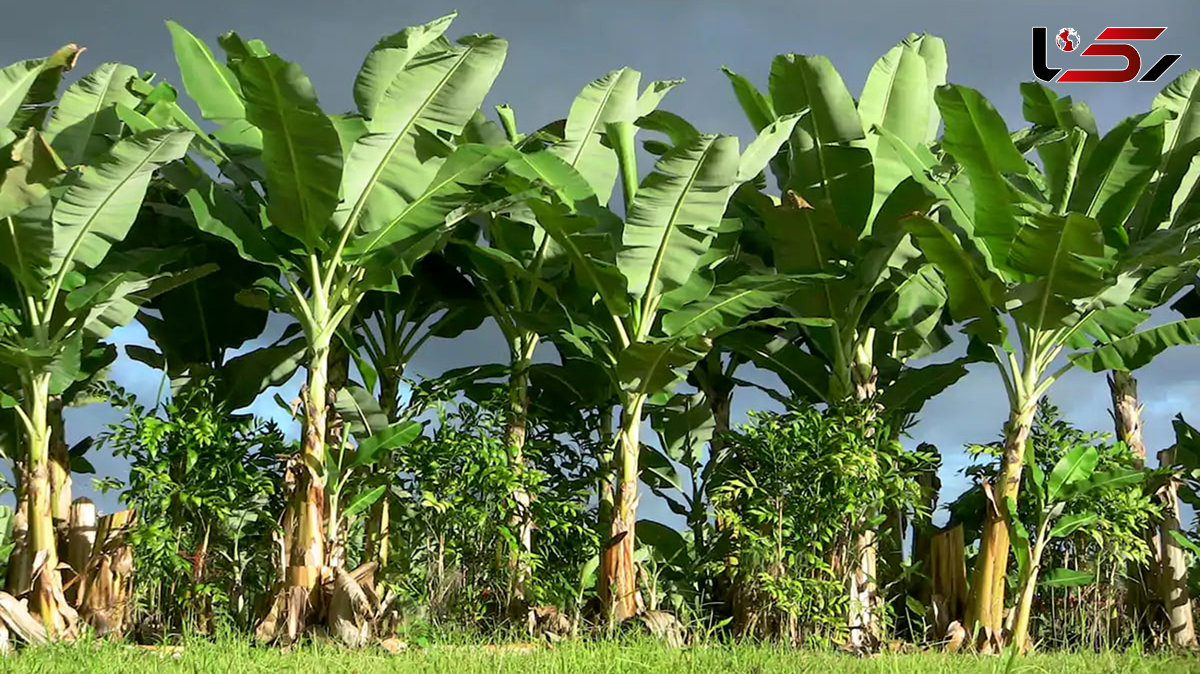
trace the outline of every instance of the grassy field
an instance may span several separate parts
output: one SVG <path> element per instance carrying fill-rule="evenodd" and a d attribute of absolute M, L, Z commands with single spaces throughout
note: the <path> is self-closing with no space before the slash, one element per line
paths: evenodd
<path fill-rule="evenodd" d="M 923 673 L 1014 672 L 1083 674 L 1109 672 L 1200 672 L 1200 659 L 1129 653 L 1033 655 L 1010 663 L 1007 658 L 938 654 L 883 655 L 867 658 L 749 646 L 718 646 L 669 651 L 656 643 L 624 644 L 575 642 L 550 648 L 545 646 L 448 646 L 406 650 L 395 654 L 376 649 L 354 652 L 327 646 L 304 646 L 286 652 L 235 641 L 216 643 L 194 643 L 181 647 L 157 651 L 119 644 L 68 645 L 29 649 L 0 660 L 0 672 L 131 674 L 135 672 L 192 672 L 197 673 L 260 672 L 264 674 L 309 672 L 369 674 L 387 672 L 440 673 L 527 672 L 536 673 L 627 672 L 757 674 L 772 672 Z"/>

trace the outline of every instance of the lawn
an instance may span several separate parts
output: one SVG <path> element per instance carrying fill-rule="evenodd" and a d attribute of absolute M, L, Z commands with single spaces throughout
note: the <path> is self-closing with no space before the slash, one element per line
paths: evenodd
<path fill-rule="evenodd" d="M 1008 671 L 1008 658 L 933 653 L 911 654 L 886 654 L 870 658 L 750 646 L 710 646 L 671 651 L 655 643 L 622 644 L 577 642 L 555 646 L 435 646 L 425 649 L 409 649 L 395 654 L 376 649 L 353 652 L 327 646 L 304 646 L 285 652 L 240 641 L 224 641 L 217 643 L 195 642 L 182 647 L 153 650 L 114 643 L 54 646 L 27 650 L 0 660 L 0 672 L 128 674 L 135 672 L 260 672 L 267 673 L 302 672 L 371 674 L 377 672 L 533 672 L 537 673 L 626 672 L 721 672 L 727 674 L 781 672 L 916 673 L 1016 672 L 1085 674 L 1095 672 L 1200 672 L 1200 658 L 1172 657 L 1134 653 L 1070 653 L 1034 655 L 1016 660 Z"/>

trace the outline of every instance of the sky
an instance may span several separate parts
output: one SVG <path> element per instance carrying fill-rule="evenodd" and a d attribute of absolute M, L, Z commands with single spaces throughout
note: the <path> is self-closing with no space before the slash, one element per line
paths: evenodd
<path fill-rule="evenodd" d="M 60 0 L 51 7 L 20 2 L 6 9 L 0 42 L 0 64 L 45 55 L 68 41 L 87 46 L 76 75 L 107 61 L 125 62 L 179 83 L 165 20 L 174 19 L 215 47 L 216 36 L 228 30 L 265 40 L 274 52 L 301 65 L 313 81 L 327 113 L 351 109 L 351 84 L 366 52 L 380 37 L 455 11 L 460 14 L 447 34 L 493 33 L 510 40 L 507 61 L 484 108 L 510 103 L 524 132 L 564 116 L 581 87 L 614 68 L 628 66 L 643 72 L 644 80 L 685 78 L 687 83 L 671 92 L 662 106 L 685 117 L 702 131 L 735 134 L 747 142 L 753 136 L 719 68 L 727 66 L 764 88 L 771 58 L 782 53 L 827 55 L 856 95 L 874 61 L 910 32 L 927 32 L 946 39 L 951 81 L 981 90 L 1015 129 L 1021 122 L 1018 82 L 1031 80 L 1031 26 L 1047 26 L 1051 34 L 1073 26 L 1087 44 L 1106 26 L 1165 26 L 1169 29 L 1156 42 L 1140 44 L 1145 70 L 1164 52 L 1183 55 L 1158 83 L 1051 85 L 1059 92 L 1089 103 L 1103 131 L 1125 116 L 1146 110 L 1160 88 L 1188 68 L 1200 67 L 1200 24 L 1194 0 L 1155 0 L 1143 3 L 1089 0 L 978 2 L 947 0 L 801 2 L 695 0 L 606 0 L 602 3 L 556 0 L 385 2 L 381 0 L 291 0 L 280 2 L 233 0 Z M 958 473 L 965 464 L 963 445 L 998 438 L 1008 407 L 994 364 L 974 364 L 967 377 L 928 404 L 906 443 L 931 442 L 943 451 L 943 499 L 951 498 L 967 485 Z M 1173 442 L 1170 420 L 1179 412 L 1192 416 L 1192 402 L 1200 398 L 1200 349 L 1185 346 L 1167 353 L 1138 373 L 1144 407 L 1144 434 L 1151 454 Z M 450 367 L 504 361 L 506 355 L 496 329 L 489 326 L 455 341 L 432 340 L 409 368 L 412 373 L 434 376 Z M 1108 392 L 1103 376 L 1073 371 L 1055 384 L 1049 396 L 1072 422 L 1088 430 L 1111 430 Z M 162 376 L 123 355 L 112 369 L 112 379 L 152 405 Z M 68 442 L 95 434 L 121 418 L 113 409 L 96 405 L 67 411 Z M 744 420 L 746 410 L 775 407 L 763 393 L 740 389 L 734 400 L 734 423 Z M 119 508 L 115 494 L 97 495 L 88 476 L 75 476 L 76 494 L 95 499 L 105 512 Z M 124 478 L 128 467 L 102 449 L 90 456 L 101 474 Z M 251 409 L 277 419 L 294 434 L 296 429 L 266 393 Z M 118 344 L 149 344 L 142 328 L 133 325 L 112 335 Z M 1081 67 L 1078 54 L 1064 54 L 1048 45 L 1050 66 Z M 1119 68 L 1121 60 L 1097 56 L 1089 65 Z M 298 376 L 279 390 L 286 400 L 296 396 Z M 653 519 L 666 511 L 648 500 L 643 513 Z M 1172 320 L 1168 312 L 1158 312 L 1153 321 Z M 773 378 L 759 372 L 755 379 L 769 384 Z"/>

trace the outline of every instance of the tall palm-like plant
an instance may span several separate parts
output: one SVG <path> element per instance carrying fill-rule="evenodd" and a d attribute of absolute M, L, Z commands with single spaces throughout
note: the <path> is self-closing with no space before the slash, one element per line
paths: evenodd
<path fill-rule="evenodd" d="M 97 341 L 133 318 L 139 304 L 182 279 L 155 272 L 179 252 L 166 249 L 113 250 L 132 227 L 155 169 L 183 155 L 192 133 L 154 130 L 126 136 L 115 106 L 136 100 L 128 88 L 138 75 L 133 67 L 106 63 L 68 88 L 59 101 L 54 101 L 62 71 L 72 66 L 79 51 L 72 44 L 47 59 L 25 61 L 0 70 L 0 115 L 4 171 L 0 194 L 0 328 L 0 379 L 19 382 L 19 390 L 5 397 L 4 406 L 14 408 L 23 435 L 19 477 L 28 523 L 25 553 L 18 561 L 28 566 L 23 576 L 33 581 L 30 604 L 52 636 L 73 630 L 74 612 L 66 603 L 61 589 L 53 519 L 50 454 L 52 445 L 52 400 L 87 375 L 83 357 Z"/>
<path fill-rule="evenodd" d="M 455 241 L 465 269 L 474 279 L 486 308 L 505 339 L 509 353 L 508 401 L 505 440 L 513 466 L 519 471 L 525 466 L 524 449 L 530 405 L 530 382 L 534 355 L 543 336 L 565 326 L 564 304 L 570 304 L 569 291 L 559 287 L 569 280 L 569 257 L 539 225 L 532 209 L 521 205 L 491 215 L 482 226 L 482 241 L 459 239 Z M 640 73 L 622 67 L 589 84 L 575 100 L 566 119 L 527 135 L 519 133 L 511 108 L 499 107 L 503 129 L 491 123 L 474 125 L 468 130 L 481 140 L 496 144 L 510 144 L 523 154 L 506 166 L 514 189 L 542 180 L 543 172 L 563 167 L 575 172 L 576 183 L 565 187 L 564 193 L 571 202 L 585 202 L 592 207 L 604 207 L 613 193 L 617 177 L 617 163 L 610 147 L 605 147 L 600 132 L 611 123 L 630 122 L 651 112 L 678 81 L 652 81 L 639 95 Z M 529 516 L 530 496 L 521 486 L 511 495 L 518 511 L 512 524 L 517 546 L 510 562 L 514 600 L 525 601 L 529 570 L 526 559 L 532 552 L 533 523 Z"/>
<path fill-rule="evenodd" d="M 902 220 L 911 214 L 928 214 L 935 203 L 909 174 L 901 154 L 881 137 L 885 133 L 912 145 L 932 142 L 940 120 L 933 93 L 945 80 L 947 65 L 944 43 L 937 37 L 913 34 L 876 61 L 856 102 L 827 57 L 782 55 L 774 59 L 765 95 L 740 75 L 726 71 L 750 122 L 760 128 L 779 114 L 805 113 L 772 167 L 784 198 L 779 200 L 760 191 L 740 190 L 736 198 L 739 215 L 756 219 L 770 244 L 770 263 L 782 273 L 821 276 L 790 299 L 784 313 L 797 319 L 772 335 L 764 331 L 733 333 L 726 338 L 731 347 L 775 373 L 802 399 L 833 404 L 850 399 L 881 402 L 878 408 L 900 416 L 917 412 L 925 401 L 965 374 L 964 359 L 920 369 L 904 368 L 906 362 L 935 352 L 950 342 L 942 326 L 946 291 L 940 278 L 910 241 Z M 876 533 L 868 526 L 859 537 L 850 579 L 852 643 L 863 644 L 874 631 L 872 612 L 876 604 Z"/>
<path fill-rule="evenodd" d="M 447 223 L 470 202 L 476 187 L 509 157 L 495 147 L 453 144 L 486 96 L 504 61 L 508 43 L 491 35 L 472 35 L 454 43 L 443 36 L 454 15 L 383 38 L 368 54 L 354 84 L 355 113 L 328 116 L 319 106 L 312 84 L 299 67 L 270 52 L 262 42 L 227 33 L 219 40 L 228 57 L 221 65 L 206 45 L 175 23 L 170 26 L 184 86 L 207 119 L 220 127 L 193 145 L 197 157 L 212 161 L 227 180 L 214 180 L 193 158 L 175 181 L 188 200 L 198 228 L 231 241 L 245 258 L 274 268 L 258 285 L 271 309 L 293 316 L 303 330 L 307 375 L 304 396 L 303 452 L 293 469 L 295 482 L 285 517 L 284 589 L 260 636 L 292 640 L 301 632 L 313 609 L 313 588 L 330 574 L 324 543 L 326 421 L 330 400 L 328 373 L 330 349 L 336 333 L 367 291 L 393 288 L 395 275 L 402 274 L 445 233 Z M 195 126 L 175 105 L 145 123 Z"/>
<path fill-rule="evenodd" d="M 1161 151 L 1157 156 L 1151 143 L 1131 143 L 1122 148 L 1127 154 L 1140 153 L 1140 157 L 1131 157 L 1124 173 L 1112 176 L 1113 190 L 1126 190 L 1131 207 L 1099 213 L 1112 219 L 1124 229 L 1131 245 L 1172 230 L 1179 232 L 1193 226 L 1200 217 L 1194 204 L 1200 191 L 1200 176 L 1190 167 L 1200 150 L 1200 70 L 1192 69 L 1168 85 L 1153 101 L 1150 112 L 1167 111 L 1168 117 L 1163 121 Z M 1025 118 L 1038 129 L 1056 129 L 1065 134 L 1083 134 L 1083 154 L 1094 152 L 1101 141 L 1085 105 L 1073 103 L 1069 97 L 1059 98 L 1047 88 L 1037 83 L 1022 84 Z M 1141 436 L 1140 406 L 1138 402 L 1136 380 L 1128 369 L 1115 366 L 1109 378 L 1117 437 L 1128 445 L 1142 461 L 1147 454 Z M 1190 279 L 1195 263 L 1188 261 L 1175 268 L 1165 268 L 1147 281 L 1155 284 L 1157 294 L 1171 296 Z M 1068 149 L 1065 140 L 1039 145 L 1038 152 L 1048 167 Z M 1145 306 L 1132 306 L 1143 313 L 1162 302 L 1156 302 Z M 1141 365 L 1149 359 L 1143 358 L 1123 365 Z"/>
<path fill-rule="evenodd" d="M 796 290 L 794 280 L 779 277 L 747 276 L 717 287 L 704 271 L 720 265 L 728 252 L 713 245 L 732 192 L 742 183 L 756 178 L 796 124 L 797 115 L 771 123 L 741 155 L 736 137 L 701 134 L 681 118 L 659 110 L 639 117 L 640 103 L 633 85 L 602 98 L 595 95 L 599 82 L 577 98 L 575 109 L 595 105 L 595 100 L 613 102 L 619 114 L 585 125 L 568 124 L 562 145 L 539 158 L 542 167 L 536 180 L 552 188 L 549 197 L 529 202 L 539 224 L 571 260 L 573 275 L 591 294 L 586 302 L 572 306 L 572 325 L 557 335 L 603 365 L 621 402 L 621 420 L 614 439 L 617 477 L 609 537 L 602 552 L 600 594 L 612 620 L 625 620 L 641 609 L 634 556 L 641 427 L 647 398 L 671 391 L 686 367 L 704 355 L 713 338 L 749 314 L 779 302 Z M 603 195 L 568 161 L 577 148 L 603 144 L 613 148 L 613 154 L 596 153 L 594 161 L 604 168 L 608 189 L 620 174 L 625 216 L 621 219 L 589 195 Z M 635 121 L 641 126 L 664 131 L 670 142 L 651 145 L 661 155 L 650 174 L 639 182 L 634 149 Z"/>
<path fill-rule="evenodd" d="M 1200 174 L 1193 168 L 1200 151 L 1200 70 L 1189 70 L 1164 88 L 1151 104 L 1151 114 L 1168 114 L 1162 125 L 1161 153 L 1153 153 L 1156 146 L 1148 142 L 1126 145 L 1125 152 L 1142 156 L 1129 160 L 1127 170 L 1113 177 L 1114 189 L 1126 190 L 1133 205 L 1129 210 L 1101 212 L 1096 217 L 1110 219 L 1124 230 L 1131 246 L 1152 245 L 1185 236 L 1200 223 L 1200 212 L 1195 205 L 1200 194 Z M 1129 446 L 1140 464 L 1147 457 L 1142 434 L 1141 408 L 1134 371 L 1170 345 L 1196 343 L 1200 321 L 1186 320 L 1158 327 L 1128 338 L 1119 339 L 1076 363 L 1088 370 L 1112 369 L 1108 379 L 1117 438 Z M 1058 99 L 1041 84 L 1023 85 L 1027 120 L 1042 128 L 1058 129 L 1068 134 L 1088 133 L 1090 145 L 1098 151 L 1099 139 L 1090 125 L 1073 123 L 1084 108 L 1065 99 Z M 1126 306 L 1134 312 L 1130 320 L 1145 320 L 1151 311 L 1173 296 L 1196 275 L 1200 260 L 1186 259 L 1165 266 L 1140 281 L 1145 287 Z M 1195 644 L 1194 631 L 1171 626 L 1169 633 L 1176 646 L 1185 647 Z M 1154 594 L 1155 568 L 1147 573 L 1136 573 L 1143 578 L 1142 586 L 1133 588 L 1135 598 Z M 1064 150 L 1048 145 L 1038 149 L 1051 159 Z M 1167 612 L 1171 618 L 1181 614 Z"/>
<path fill-rule="evenodd" d="M 910 217 L 907 222 L 917 244 L 946 280 L 951 314 L 978 345 L 987 345 L 1000 372 L 1010 404 L 1000 474 L 984 486 L 989 503 L 973 578 L 968 620 L 1000 635 L 1010 543 L 1008 516 L 1019 495 L 1026 442 L 1039 400 L 1067 369 L 1124 349 L 1124 345 L 1156 342 L 1160 329 L 1136 333 L 1140 312 L 1170 299 L 1160 292 L 1178 267 L 1194 258 L 1197 244 L 1193 227 L 1158 232 L 1132 242 L 1122 226 L 1159 162 L 1167 111 L 1159 110 L 1129 118 L 1100 139 L 1080 128 L 1069 133 L 1035 128 L 1011 135 L 1001 117 L 978 91 L 948 84 L 935 94 L 946 125 L 939 156 L 930 147 L 912 146 L 890 139 L 902 150 L 915 178 L 940 200 L 938 218 Z M 1080 114 L 1077 108 L 1051 101 L 1046 111 L 1063 115 Z M 1036 146 L 1041 152 L 1046 171 L 1040 170 L 1023 154 Z M 1023 643 L 1025 634 L 1014 634 L 1014 642 Z"/>

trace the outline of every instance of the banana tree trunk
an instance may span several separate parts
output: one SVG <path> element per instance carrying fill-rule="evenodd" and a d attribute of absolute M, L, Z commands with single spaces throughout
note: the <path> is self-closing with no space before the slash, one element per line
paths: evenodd
<path fill-rule="evenodd" d="M 1188 585 L 1189 568 L 1184 551 L 1172 532 L 1180 532 L 1179 503 L 1176 479 L 1172 478 L 1165 491 L 1166 505 L 1163 519 L 1160 523 L 1160 542 L 1163 558 L 1160 585 L 1161 600 L 1165 608 L 1168 621 L 1168 642 L 1175 648 L 1191 649 L 1197 647 L 1197 641 Z M 1172 466 L 1175 460 L 1174 447 L 1160 451 L 1158 455 L 1160 466 Z"/>
<path fill-rule="evenodd" d="M 722 462 L 726 460 L 727 448 L 726 435 L 731 429 L 732 386 L 709 391 L 705 391 L 714 420 L 714 431 L 710 444 L 710 461 Z M 711 574 L 707 580 L 710 584 L 708 597 L 712 600 L 726 602 L 731 606 L 737 580 L 732 561 L 727 554 L 724 566 L 724 572 Z M 699 512 L 695 514 L 698 521 L 694 539 L 700 541 L 698 535 L 704 530 L 708 516 L 708 505 L 702 505 Z M 728 524 L 722 516 L 714 518 L 715 538 L 718 539 L 730 533 Z M 697 544 L 697 550 L 704 550 L 703 546 Z M 743 628 L 741 625 L 735 625 L 735 629 Z"/>
<path fill-rule="evenodd" d="M 912 559 L 919 572 L 914 581 L 914 596 L 924 605 L 930 605 L 933 593 L 932 579 L 932 540 L 935 533 L 935 528 L 932 522 L 932 513 L 936 510 L 941 486 L 937 468 L 940 463 L 940 459 L 937 465 L 931 467 L 918 477 L 921 493 L 921 499 L 926 511 L 930 514 L 929 518 L 913 522 L 912 531 Z M 933 445 L 924 445 L 925 450 Z"/>
<path fill-rule="evenodd" d="M 623 404 L 621 425 L 618 433 L 617 448 L 619 472 L 610 534 L 602 553 L 601 573 L 606 582 L 603 598 L 605 611 L 611 621 L 620 622 L 639 614 L 643 604 L 637 585 L 637 571 L 634 559 L 638 498 L 640 430 L 645 396 L 637 394 L 626 397 Z"/>
<path fill-rule="evenodd" d="M 1015 623 L 1012 629 L 1011 642 L 1019 652 L 1024 653 L 1028 650 L 1030 644 L 1029 639 L 1029 630 L 1033 601 L 1035 597 L 1038 572 L 1038 567 L 1035 565 L 1021 585 L 1021 589 L 1018 601 L 1015 609 Z"/>
<path fill-rule="evenodd" d="M 878 604 L 877 579 L 878 570 L 877 557 L 878 552 L 877 533 L 874 529 L 865 529 L 856 535 L 850 560 L 853 565 L 849 579 L 849 603 L 850 609 L 849 622 L 850 646 L 857 648 L 869 647 L 878 639 L 875 610 Z M 872 400 L 877 392 L 877 371 L 871 359 L 872 338 L 869 334 L 863 345 L 856 350 L 855 363 L 851 370 L 855 399 L 862 404 Z M 868 409 L 868 419 L 874 419 L 875 409 Z"/>
<path fill-rule="evenodd" d="M 1010 547 L 1010 541 L 1007 523 L 1008 512 L 1007 499 L 1018 500 L 1025 449 L 1037 409 L 1037 401 L 1027 401 L 1011 412 L 1006 428 L 1000 473 L 996 482 L 984 484 L 991 493 L 981 534 L 981 547 L 974 567 L 967 619 L 968 626 L 978 624 L 997 637 L 1002 633 L 1004 614 L 1005 585 Z"/>
<path fill-rule="evenodd" d="M 1133 453 L 1138 468 L 1143 468 L 1146 456 L 1146 448 L 1142 437 L 1141 408 L 1138 396 L 1137 382 L 1132 373 L 1123 371 L 1113 371 L 1108 379 L 1112 399 L 1115 430 L 1117 439 L 1125 443 Z"/>
<path fill-rule="evenodd" d="M 13 548 L 10 554 L 5 582 L 5 591 L 15 597 L 24 595 L 29 591 L 31 580 L 29 576 L 30 566 L 28 562 L 29 550 L 28 526 L 29 518 L 27 487 L 29 480 L 26 461 L 14 456 L 13 467 L 14 491 L 16 506 L 12 522 L 12 538 Z"/>
<path fill-rule="evenodd" d="M 384 495 L 369 509 L 364 538 L 364 562 L 377 560 L 381 570 L 386 568 L 390 552 L 390 492 L 385 490 Z M 390 424 L 398 421 L 397 397 L 399 389 L 399 380 L 393 368 L 380 368 L 380 398 L 383 410 Z"/>
<path fill-rule="evenodd" d="M 323 468 L 325 451 L 328 404 L 327 394 L 329 343 L 311 345 L 304 402 L 305 414 L 301 460 L 295 468 L 296 483 L 289 499 L 288 510 L 291 521 L 291 540 L 286 542 L 288 549 L 288 566 L 286 570 L 281 620 L 285 628 L 284 638 L 293 642 L 304 629 L 316 598 L 313 592 L 321 580 L 325 569 L 324 528 L 325 489 Z"/>
<path fill-rule="evenodd" d="M 50 432 L 49 462 L 52 516 L 58 537 L 60 552 L 65 552 L 72 499 L 72 486 L 69 454 L 65 434 L 65 423 L 63 413 L 63 402 L 60 395 L 50 396 L 47 413 Z"/>
<path fill-rule="evenodd" d="M 337 392 L 345 387 L 348 381 L 350 356 L 344 344 L 339 340 L 335 340 L 330 346 L 327 360 L 325 446 L 336 452 L 345 440 L 343 421 L 334 406 L 329 402 L 336 400 Z M 327 494 L 325 518 L 327 530 L 325 546 L 325 565 L 329 567 L 340 567 L 345 565 L 347 524 L 340 516 L 340 504 L 336 494 Z"/>
<path fill-rule="evenodd" d="M 28 566 L 28 576 L 33 582 L 30 597 L 30 607 L 40 618 L 50 638 L 56 638 L 66 627 L 62 613 L 63 596 L 58 568 L 57 539 L 53 518 L 50 467 L 51 430 L 49 424 L 50 391 L 50 374 L 37 374 L 26 383 L 25 408 L 28 419 L 28 444 L 27 483 L 25 489 L 28 516 L 27 555 L 21 562 Z"/>
<path fill-rule="evenodd" d="M 388 562 L 390 550 L 389 532 L 390 526 L 390 501 L 386 489 L 384 494 L 368 511 L 364 544 L 364 562 L 375 560 L 379 562 L 379 568 L 384 568 Z"/>
<path fill-rule="evenodd" d="M 1112 411 L 1117 439 L 1125 443 L 1134 455 L 1134 468 L 1141 469 L 1145 466 L 1146 450 L 1142 434 L 1141 411 L 1136 379 L 1131 372 L 1113 371 L 1107 379 L 1112 399 Z M 1146 565 L 1141 565 L 1131 562 L 1127 569 L 1126 595 L 1127 615 L 1138 622 L 1140 627 L 1147 627 L 1145 618 L 1151 614 L 1150 608 L 1159 583 L 1158 578 L 1162 562 L 1156 532 L 1152 528 L 1143 533 L 1152 553 Z"/>
<path fill-rule="evenodd" d="M 608 405 L 601 408 L 601 416 L 598 436 L 600 451 L 597 460 L 598 466 L 596 535 L 602 546 L 601 555 L 611 532 L 613 516 L 615 509 L 615 473 L 613 423 L 613 407 Z M 608 595 L 608 578 L 602 572 L 597 579 L 597 588 L 600 598 Z"/>
<path fill-rule="evenodd" d="M 508 449 L 510 466 L 517 476 L 522 476 L 526 468 L 525 464 L 524 449 L 526 441 L 529 401 L 528 380 L 532 354 L 538 340 L 537 335 L 526 333 L 517 340 L 513 351 L 517 356 L 514 362 L 510 379 L 508 412 L 505 433 L 505 444 Z M 519 482 L 511 495 L 515 508 L 510 520 L 510 527 L 516 536 L 517 549 L 509 554 L 508 565 L 510 581 L 509 614 L 514 617 L 522 615 L 527 607 L 532 547 L 533 520 L 531 510 L 531 495 Z"/>

